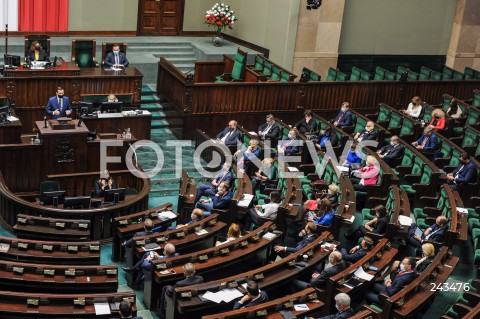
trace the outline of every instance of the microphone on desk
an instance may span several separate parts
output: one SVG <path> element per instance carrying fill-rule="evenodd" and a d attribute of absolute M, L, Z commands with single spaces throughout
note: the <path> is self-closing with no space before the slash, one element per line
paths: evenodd
<path fill-rule="evenodd" d="M 45 115 L 44 117 L 44 128 L 48 128 L 47 122 L 47 118 Z"/>
<path fill-rule="evenodd" d="M 83 115 L 80 115 L 79 118 L 79 120 L 77 124 L 77 127 L 81 127 L 81 125 L 83 121 Z"/>
<path fill-rule="evenodd" d="M 52 67 L 55 68 L 56 68 L 57 64 L 57 56 L 55 56 L 54 59 Z"/>
<path fill-rule="evenodd" d="M 110 125 L 110 129 L 111 128 L 118 131 L 118 132 L 123 138 L 123 131 L 119 128 L 113 125 Z"/>

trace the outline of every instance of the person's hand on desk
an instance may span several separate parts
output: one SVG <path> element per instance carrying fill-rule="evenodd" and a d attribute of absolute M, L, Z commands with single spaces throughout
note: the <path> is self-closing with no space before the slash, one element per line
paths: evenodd
<path fill-rule="evenodd" d="M 285 250 L 285 247 L 283 246 L 275 246 L 274 249 L 276 253 L 277 251 L 277 253 Z"/>
<path fill-rule="evenodd" d="M 60 111 L 59 110 L 55 110 L 53 113 L 53 115 L 60 115 Z"/>
<path fill-rule="evenodd" d="M 71 111 L 70 110 L 66 110 L 65 112 L 67 116 L 71 114 Z"/>

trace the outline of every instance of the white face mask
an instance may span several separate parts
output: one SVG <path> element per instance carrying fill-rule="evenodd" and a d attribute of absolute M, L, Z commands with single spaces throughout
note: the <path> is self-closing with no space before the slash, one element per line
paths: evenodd
<path fill-rule="evenodd" d="M 369 129 L 367 125 L 365 128 L 366 131 L 369 131 Z"/>
<path fill-rule="evenodd" d="M 339 313 L 340 311 L 341 313 L 341 310 L 337 304 L 335 306 Z"/>
<path fill-rule="evenodd" d="M 401 271 L 405 271 L 405 267 L 403 263 L 400 264 L 400 269 Z"/>
<path fill-rule="evenodd" d="M 292 135 L 290 134 L 288 134 L 288 138 L 291 139 L 292 137 Z"/>
<path fill-rule="evenodd" d="M 393 146 L 395 146 L 393 141 L 390 141 L 390 145 Z"/>

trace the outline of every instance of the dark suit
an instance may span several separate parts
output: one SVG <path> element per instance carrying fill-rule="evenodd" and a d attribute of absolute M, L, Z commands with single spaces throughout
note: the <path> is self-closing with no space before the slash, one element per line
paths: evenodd
<path fill-rule="evenodd" d="M 374 129 L 372 132 L 368 132 L 365 130 L 361 130 L 361 131 L 357 133 L 359 133 L 359 138 L 358 136 L 357 141 L 361 141 L 372 140 L 377 140 L 378 135 L 376 131 Z"/>
<path fill-rule="evenodd" d="M 402 145 L 398 144 L 395 146 L 389 144 L 385 146 L 380 149 L 380 154 L 385 156 L 382 158 L 385 160 L 391 159 L 394 159 L 402 157 L 404 153 L 404 148 Z"/>
<path fill-rule="evenodd" d="M 339 122 L 337 124 L 337 127 L 349 126 L 353 125 L 353 119 L 352 114 L 350 110 L 348 110 L 345 112 L 340 111 L 335 119 L 335 122 Z"/>
<path fill-rule="evenodd" d="M 35 51 L 28 50 L 25 55 L 27 62 L 33 61 L 49 61 L 49 58 L 45 50 L 43 49 L 42 48 L 39 52 L 39 56 L 38 59 L 39 60 L 35 59 Z"/>
<path fill-rule="evenodd" d="M 280 129 L 279 125 L 275 122 L 269 129 L 265 134 L 266 135 L 261 136 L 261 139 L 277 139 L 279 136 Z M 259 132 L 264 132 L 270 124 L 266 123 L 263 123 L 258 129 Z"/>
<path fill-rule="evenodd" d="M 282 142 L 277 146 L 277 150 L 278 148 L 282 148 L 284 150 L 283 154 L 287 156 L 289 155 L 296 154 L 300 151 L 301 147 L 300 146 L 300 139 L 296 137 L 294 140 L 290 139 L 282 140 Z"/>
<path fill-rule="evenodd" d="M 203 218 L 207 217 L 211 215 L 211 210 L 214 209 L 225 209 L 229 207 L 230 203 L 231 200 L 233 196 L 232 192 L 228 191 L 228 192 L 220 196 L 215 195 L 212 199 L 212 202 L 197 202 L 196 207 L 201 209 L 204 211 Z"/>
<path fill-rule="evenodd" d="M 416 270 L 418 273 L 422 273 L 432 262 L 434 260 L 434 256 L 431 256 L 426 259 L 420 264 L 416 266 Z"/>
<path fill-rule="evenodd" d="M 239 138 L 239 130 L 237 129 L 233 130 L 235 131 L 230 131 L 230 127 L 226 127 L 223 131 L 216 136 L 216 138 L 220 140 L 230 133 L 230 135 L 224 140 L 225 145 L 236 145 Z"/>
<path fill-rule="evenodd" d="M 149 235 L 153 233 L 153 231 L 147 231 L 143 230 L 145 231 L 136 232 L 133 237 L 126 241 L 125 244 L 126 247 L 131 248 L 133 245 L 133 239 L 134 237 L 145 236 Z"/>
<path fill-rule="evenodd" d="M 373 303 L 380 304 L 379 297 L 378 299 L 378 294 L 383 293 L 389 296 L 396 294 L 398 292 L 404 287 L 410 283 L 416 278 L 417 274 L 414 272 L 408 272 L 410 273 L 405 273 L 401 275 L 399 273 L 393 280 L 390 286 L 386 287 L 384 283 L 376 283 L 374 286 L 374 292 L 367 293 L 366 299 L 368 303 Z"/>
<path fill-rule="evenodd" d="M 47 104 L 46 108 L 46 112 L 51 115 L 55 119 L 61 117 L 67 117 L 66 111 L 69 110 L 71 115 L 72 109 L 69 102 L 69 98 L 65 96 L 63 96 L 63 105 L 61 109 L 60 107 L 57 96 L 55 96 L 50 98 Z M 57 115 L 53 115 L 53 114 L 55 110 L 59 110 L 61 114 Z"/>
<path fill-rule="evenodd" d="M 378 219 L 373 229 L 373 232 L 379 234 L 383 234 L 387 231 L 387 226 L 390 220 L 390 217 L 391 216 L 387 215 L 383 217 Z M 355 244 L 359 241 L 360 237 L 361 237 L 365 236 L 368 231 L 367 230 L 364 225 L 359 225 L 356 229 L 352 234 L 348 234 L 344 236 Z"/>
<path fill-rule="evenodd" d="M 316 319 L 344 319 L 349 318 L 355 315 L 356 314 L 354 310 L 351 308 L 349 308 L 342 312 L 338 312 L 335 314 L 322 317 Z"/>
<path fill-rule="evenodd" d="M 447 231 L 447 227 L 442 228 L 435 223 L 428 228 L 431 230 L 427 240 L 427 238 L 424 231 L 421 237 L 422 241 L 419 241 L 414 238 L 415 232 L 416 224 L 412 224 L 409 228 L 408 233 L 408 239 L 407 239 L 409 244 L 417 249 L 417 253 L 421 253 L 421 246 L 425 240 L 441 243 L 445 240 L 445 236 Z"/>
<path fill-rule="evenodd" d="M 341 248 L 341 252 L 343 259 L 346 262 L 350 263 L 354 263 L 358 261 L 366 255 L 369 252 L 361 248 L 357 249 L 354 253 L 348 253 L 348 252 L 345 248 Z"/>
<path fill-rule="evenodd" d="M 236 301 L 233 309 L 239 309 L 243 307 L 250 307 L 258 305 L 269 301 L 269 298 L 266 292 L 265 291 L 261 291 L 259 297 L 256 299 L 251 301 L 244 305 L 242 304 L 238 301 Z"/>
<path fill-rule="evenodd" d="M 103 189 L 102 190 L 102 185 L 100 181 L 96 181 L 95 184 L 95 197 L 103 197 L 104 195 L 104 190 L 115 189 L 117 188 L 114 180 L 112 180 L 112 185 L 110 188 L 107 183 L 107 186 Z"/>
<path fill-rule="evenodd" d="M 172 297 L 174 292 L 175 287 L 183 287 L 200 284 L 204 282 L 204 280 L 202 276 L 193 276 L 176 282 L 174 286 L 168 285 L 163 287 L 160 299 L 159 309 L 157 309 L 156 314 L 159 318 L 164 318 L 165 316 L 165 299 L 168 295 L 168 297 Z"/>
<path fill-rule="evenodd" d="M 337 274 L 346 269 L 346 263 L 342 260 L 337 264 L 333 266 L 322 271 L 319 276 L 315 278 L 311 278 L 310 282 L 307 282 L 296 279 L 292 282 L 292 292 L 297 292 L 305 289 L 310 286 L 316 288 L 321 288 L 325 287 L 326 283 L 328 282 L 329 278 Z"/>
<path fill-rule="evenodd" d="M 438 146 L 438 139 L 436 135 L 434 134 L 430 135 L 432 136 L 425 135 L 427 134 L 422 134 L 422 135 L 417 141 L 418 145 L 422 145 L 426 137 L 427 138 L 428 138 L 426 143 L 423 148 L 423 151 L 429 152 L 433 152 L 437 150 Z"/>
<path fill-rule="evenodd" d="M 307 132 L 316 132 L 318 129 L 316 120 L 312 118 L 307 124 L 307 122 L 305 118 L 295 124 L 295 126 L 299 132 L 303 134 Z"/>
<path fill-rule="evenodd" d="M 196 203 L 202 196 L 212 197 L 215 196 L 217 189 L 218 188 L 214 187 L 211 183 L 209 184 L 201 184 L 197 186 L 197 192 L 195 200 Z M 214 180 L 216 181 L 218 186 L 221 182 L 226 182 L 230 185 L 232 184 L 232 180 L 233 178 L 232 173 L 229 171 L 225 173 L 221 172 L 215 176 Z"/>
<path fill-rule="evenodd" d="M 105 65 L 109 66 L 113 66 L 115 63 L 115 56 L 113 52 L 109 52 L 106 56 L 105 63 Z M 125 67 L 129 66 L 129 62 L 124 53 L 120 52 L 119 53 L 119 64 L 121 64 Z"/>
<path fill-rule="evenodd" d="M 286 251 L 278 253 L 283 257 L 286 253 L 294 253 L 303 248 L 317 239 L 319 237 L 315 234 L 313 234 L 309 236 L 304 236 L 297 244 L 295 247 L 290 247 L 284 246 Z M 268 258 L 271 262 L 275 260 L 277 256 L 277 254 L 273 248 Z"/>
<path fill-rule="evenodd" d="M 448 180 L 448 183 L 451 187 L 453 189 L 458 189 L 458 186 L 461 184 L 475 183 L 477 179 L 478 173 L 478 169 L 472 160 L 470 160 L 467 164 L 463 165 L 461 162 L 457 167 L 452 173 L 456 180 L 452 181 Z"/>

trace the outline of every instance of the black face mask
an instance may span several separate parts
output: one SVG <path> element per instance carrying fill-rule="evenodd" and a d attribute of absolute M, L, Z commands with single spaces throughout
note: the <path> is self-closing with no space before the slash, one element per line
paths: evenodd
<path fill-rule="evenodd" d="M 36 51 L 37 50 L 40 50 L 40 46 L 35 46 Z"/>
<path fill-rule="evenodd" d="M 58 98 L 63 98 L 63 95 L 58 95 Z"/>

